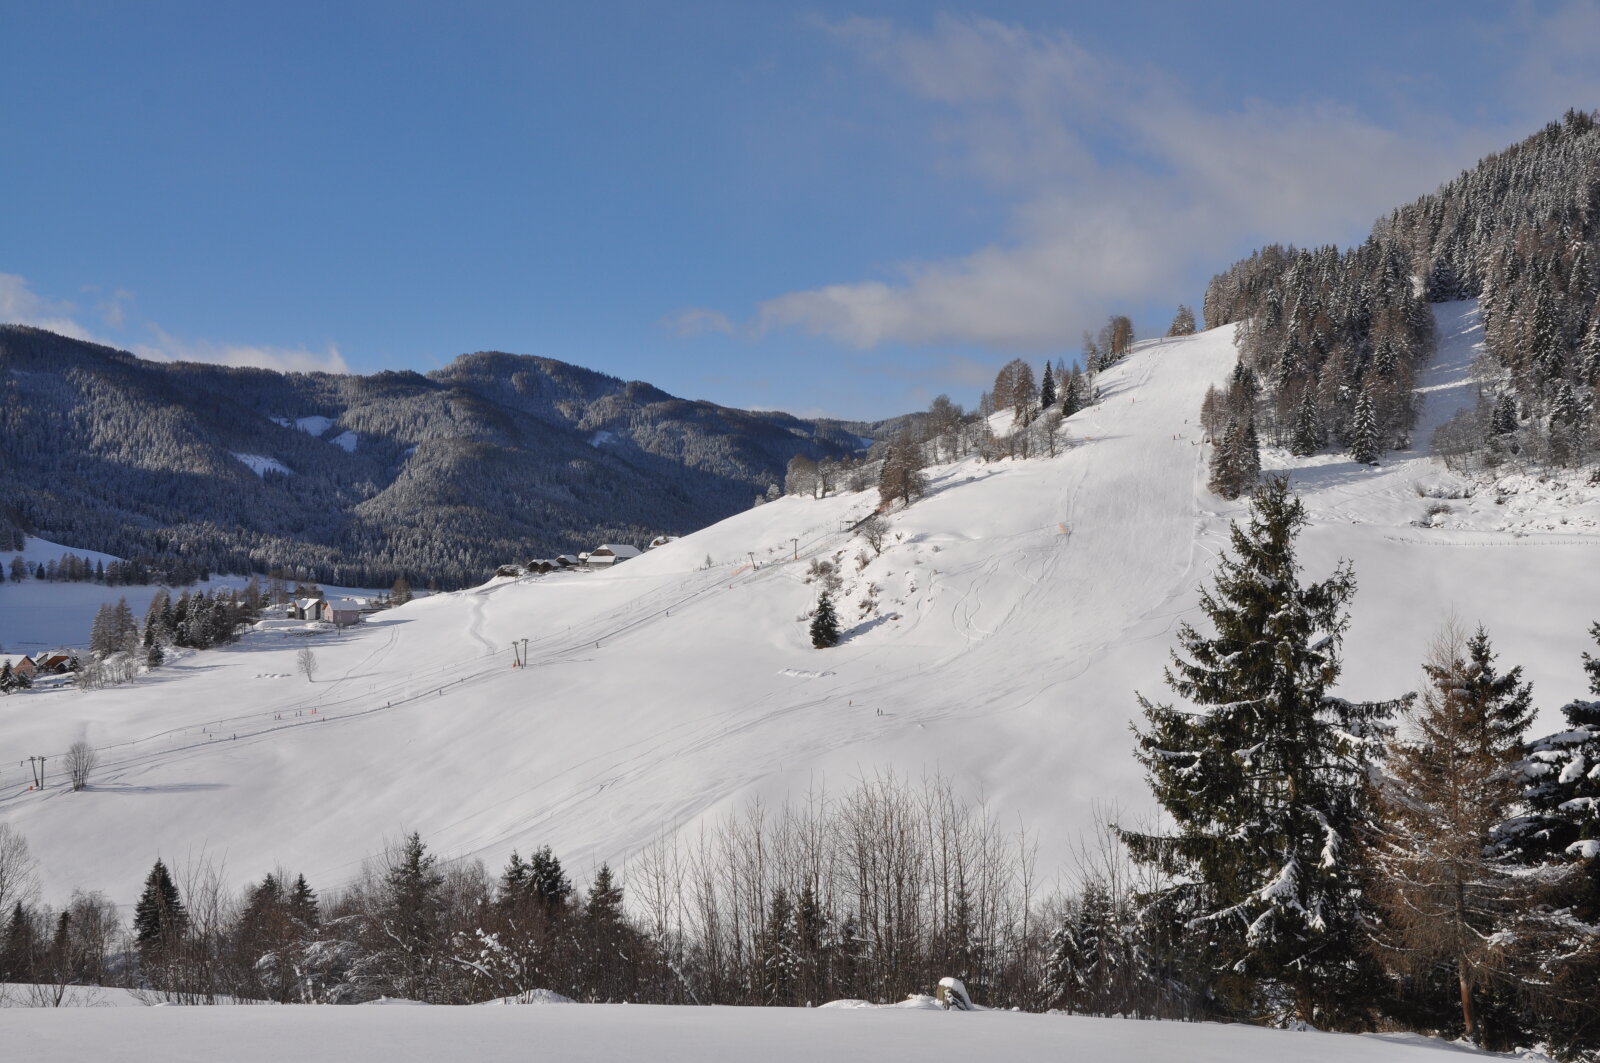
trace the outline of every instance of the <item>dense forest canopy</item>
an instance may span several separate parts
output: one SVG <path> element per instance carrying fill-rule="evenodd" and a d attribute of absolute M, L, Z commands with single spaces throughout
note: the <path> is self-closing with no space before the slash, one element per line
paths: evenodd
<path fill-rule="evenodd" d="M 1365 243 L 1348 251 L 1267 246 L 1213 278 L 1206 293 L 1204 315 L 1207 328 L 1239 321 L 1242 373 L 1208 402 L 1207 425 L 1217 437 L 1228 420 L 1254 420 L 1264 439 L 1304 454 L 1335 444 L 1357 454 L 1407 446 L 1415 419 L 1414 374 L 1432 352 L 1425 303 L 1473 297 L 1480 300 L 1488 358 L 1479 371 L 1485 401 L 1435 439 L 1435 449 L 1459 466 L 1517 464 L 1546 468 L 1578 468 L 1600 460 L 1600 422 L 1596 418 L 1600 357 L 1600 129 L 1595 114 L 1573 110 L 1519 144 L 1487 158 L 1449 183 L 1380 220 Z"/>
<path fill-rule="evenodd" d="M 181 557 L 205 570 L 241 573 L 283 568 L 337 585 L 387 586 L 398 576 L 455 587 L 485 578 L 499 563 L 586 549 L 603 541 L 642 543 L 659 534 L 683 534 L 736 512 L 776 482 L 793 456 L 839 459 L 857 451 L 876 425 L 805 420 L 678 399 L 657 389 L 546 358 L 490 353 L 470 354 L 427 376 L 405 371 L 356 376 L 155 362 L 33 328 L 0 326 L 0 537 L 9 546 L 24 531 L 80 548 L 143 558 Z"/>

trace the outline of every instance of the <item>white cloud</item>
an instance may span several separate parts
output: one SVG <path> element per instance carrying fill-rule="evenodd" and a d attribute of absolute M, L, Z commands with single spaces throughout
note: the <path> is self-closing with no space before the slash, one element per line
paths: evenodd
<path fill-rule="evenodd" d="M 320 352 L 300 347 L 290 348 L 179 339 L 151 321 L 143 326 L 156 338 L 151 342 L 131 344 L 97 334 L 74 319 L 79 309 L 74 303 L 46 299 L 34 292 L 26 279 L 20 275 L 0 273 L 0 322 L 28 325 L 77 339 L 130 350 L 139 357 L 159 361 L 192 361 L 232 366 L 267 368 L 285 372 L 304 371 L 346 373 L 350 371 L 336 346 L 330 344 Z M 125 289 L 115 289 L 108 298 L 97 300 L 95 310 L 108 327 L 119 332 L 125 325 L 127 308 L 133 301 L 133 294 Z"/>
<path fill-rule="evenodd" d="M 1010 204 L 1008 230 L 987 245 L 959 258 L 903 264 L 893 275 L 783 294 L 760 305 L 756 329 L 797 328 L 854 345 L 959 343 L 1032 350 L 1070 343 L 1112 311 L 1153 296 L 1194 303 L 1193 278 L 1207 267 L 1219 267 L 1241 240 L 1316 243 L 1355 236 L 1385 211 L 1430 189 L 1502 142 L 1504 130 L 1463 130 L 1437 120 L 1383 126 L 1333 102 L 1283 106 L 1248 100 L 1228 109 L 1206 109 L 1163 74 L 1092 54 L 1064 32 L 1039 32 L 987 19 L 944 16 L 928 32 L 901 28 L 887 21 L 855 19 L 827 27 L 830 33 L 936 115 L 929 141 L 946 145 L 952 161 Z"/>
<path fill-rule="evenodd" d="M 134 345 L 132 352 L 143 358 L 161 361 L 191 361 L 237 367 L 255 367 L 287 372 L 307 372 L 348 373 L 349 369 L 336 346 L 330 344 L 321 352 L 300 348 L 293 348 L 219 343 L 178 339 L 153 324 L 149 326 L 158 338 L 155 343 Z"/>
<path fill-rule="evenodd" d="M 679 337 L 689 337 L 711 333 L 730 334 L 734 332 L 734 324 L 725 313 L 712 309 L 690 307 L 677 311 L 663 318 L 661 322 L 661 326 Z"/>
<path fill-rule="evenodd" d="M 105 325 L 114 330 L 121 330 L 126 324 L 127 310 L 134 300 L 133 292 L 119 288 L 96 302 L 96 309 Z"/>
<path fill-rule="evenodd" d="M 48 300 L 34 293 L 25 278 L 14 274 L 0 273 L 0 322 L 30 326 L 45 329 L 77 339 L 93 340 L 91 333 L 71 318 L 77 308 L 69 302 Z"/>

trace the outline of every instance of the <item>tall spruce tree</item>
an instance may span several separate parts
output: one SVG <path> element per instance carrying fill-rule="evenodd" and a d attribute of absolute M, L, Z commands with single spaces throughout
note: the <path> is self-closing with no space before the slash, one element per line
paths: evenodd
<path fill-rule="evenodd" d="M 820 595 L 810 627 L 810 637 L 815 648 L 829 648 L 837 645 L 840 640 L 839 625 L 831 596 L 824 590 Z"/>
<path fill-rule="evenodd" d="M 1316 400 L 1316 388 L 1308 386 L 1304 390 L 1301 401 L 1296 410 L 1291 442 L 1291 452 L 1298 456 L 1312 455 L 1322 447 L 1322 427 Z"/>
<path fill-rule="evenodd" d="M 1370 817 L 1367 771 L 1395 703 L 1352 703 L 1328 694 L 1340 672 L 1339 650 L 1356 581 L 1347 563 L 1319 583 L 1300 584 L 1294 538 L 1308 518 L 1283 477 L 1265 481 L 1253 498 L 1248 524 L 1233 524 L 1231 554 L 1220 559 L 1213 589 L 1203 590 L 1200 605 L 1214 632 L 1209 636 L 1184 623 L 1165 682 L 1195 710 L 1139 700 L 1148 726 L 1137 733 L 1138 753 L 1156 797 L 1176 823 L 1173 835 L 1122 832 L 1136 859 L 1158 865 L 1178 878 L 1160 899 L 1160 908 L 1189 926 L 1207 967 L 1216 972 L 1215 993 L 1234 1012 L 1248 1017 L 1288 1017 L 1334 1026 L 1359 1024 L 1377 992 L 1377 975 L 1363 947 L 1364 902 L 1356 836 Z"/>
<path fill-rule="evenodd" d="M 1240 439 L 1240 428 L 1236 419 L 1231 418 L 1215 443 L 1210 460 L 1208 486 L 1211 491 L 1225 498 L 1233 499 L 1238 497 L 1239 491 L 1236 485 L 1237 452 Z"/>
<path fill-rule="evenodd" d="M 1377 422 L 1370 390 L 1364 389 L 1356 403 L 1349 431 L 1348 452 L 1352 460 L 1364 464 L 1371 464 L 1377 461 L 1380 453 L 1380 443 Z"/>
<path fill-rule="evenodd" d="M 1041 410 L 1048 410 L 1057 403 L 1056 372 L 1052 367 L 1051 362 L 1047 359 L 1042 373 L 1038 397 L 1038 404 Z"/>
<path fill-rule="evenodd" d="M 1254 491 L 1260 479 L 1261 467 L 1260 443 L 1255 419 L 1252 415 L 1246 422 L 1236 456 L 1237 465 L 1236 474 L 1237 492 L 1242 494 Z"/>
<path fill-rule="evenodd" d="M 176 886 L 163 862 L 158 858 L 147 877 L 142 894 L 135 908 L 134 928 L 137 947 L 147 961 L 159 960 L 172 950 L 181 940 L 188 926 L 188 916 Z"/>

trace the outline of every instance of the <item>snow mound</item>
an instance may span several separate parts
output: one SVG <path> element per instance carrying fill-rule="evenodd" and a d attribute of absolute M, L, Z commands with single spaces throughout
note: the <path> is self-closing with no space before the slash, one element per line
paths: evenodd
<path fill-rule="evenodd" d="M 320 437 L 335 423 L 335 419 L 319 415 L 298 418 L 295 422 L 295 427 L 301 431 L 316 437 Z"/>
<path fill-rule="evenodd" d="M 354 453 L 357 448 L 359 440 L 359 434 L 352 430 L 346 431 L 328 441 L 348 452 Z"/>
<path fill-rule="evenodd" d="M 268 471 L 286 475 L 292 475 L 292 470 L 277 460 L 269 457 L 259 455 L 243 453 L 232 453 L 234 457 L 252 470 L 257 476 L 264 477 Z"/>
<path fill-rule="evenodd" d="M 516 995 L 499 998 L 484 1002 L 482 1006 L 503 1006 L 553 1004 L 576 1004 L 574 999 L 554 991 L 546 989 L 532 989 Z"/>

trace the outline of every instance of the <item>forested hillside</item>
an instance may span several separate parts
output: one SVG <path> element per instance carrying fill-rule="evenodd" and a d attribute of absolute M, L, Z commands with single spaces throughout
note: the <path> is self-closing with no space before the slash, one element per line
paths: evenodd
<path fill-rule="evenodd" d="M 1214 439 L 1242 438 L 1253 419 L 1261 439 L 1304 455 L 1334 445 L 1367 462 L 1384 450 L 1409 445 L 1416 407 L 1412 391 L 1416 369 L 1428 359 L 1432 341 L 1423 304 L 1472 297 L 1481 301 L 1487 357 L 1477 371 L 1484 399 L 1434 438 L 1435 449 L 1458 469 L 1579 469 L 1600 459 L 1600 312 L 1600 129 L 1595 114 L 1571 111 L 1545 128 L 1381 220 L 1363 245 L 1348 251 L 1269 246 L 1214 277 L 1205 296 L 1206 326 L 1240 321 L 1240 368 L 1228 388 L 1209 399 L 1206 421 Z"/>
<path fill-rule="evenodd" d="M 239 573 L 285 567 L 325 582 L 385 586 L 397 576 L 455 586 L 480 580 L 499 563 L 694 530 L 744 508 L 778 482 L 792 456 L 848 458 L 874 426 L 805 421 L 779 413 L 753 413 L 690 400 L 551 359 L 496 353 L 467 354 L 436 373 L 384 372 L 369 376 L 293 373 L 186 363 L 159 363 L 33 328 L 0 328 L 0 536 L 23 531 L 127 557 L 179 555 L 210 570 Z"/>

